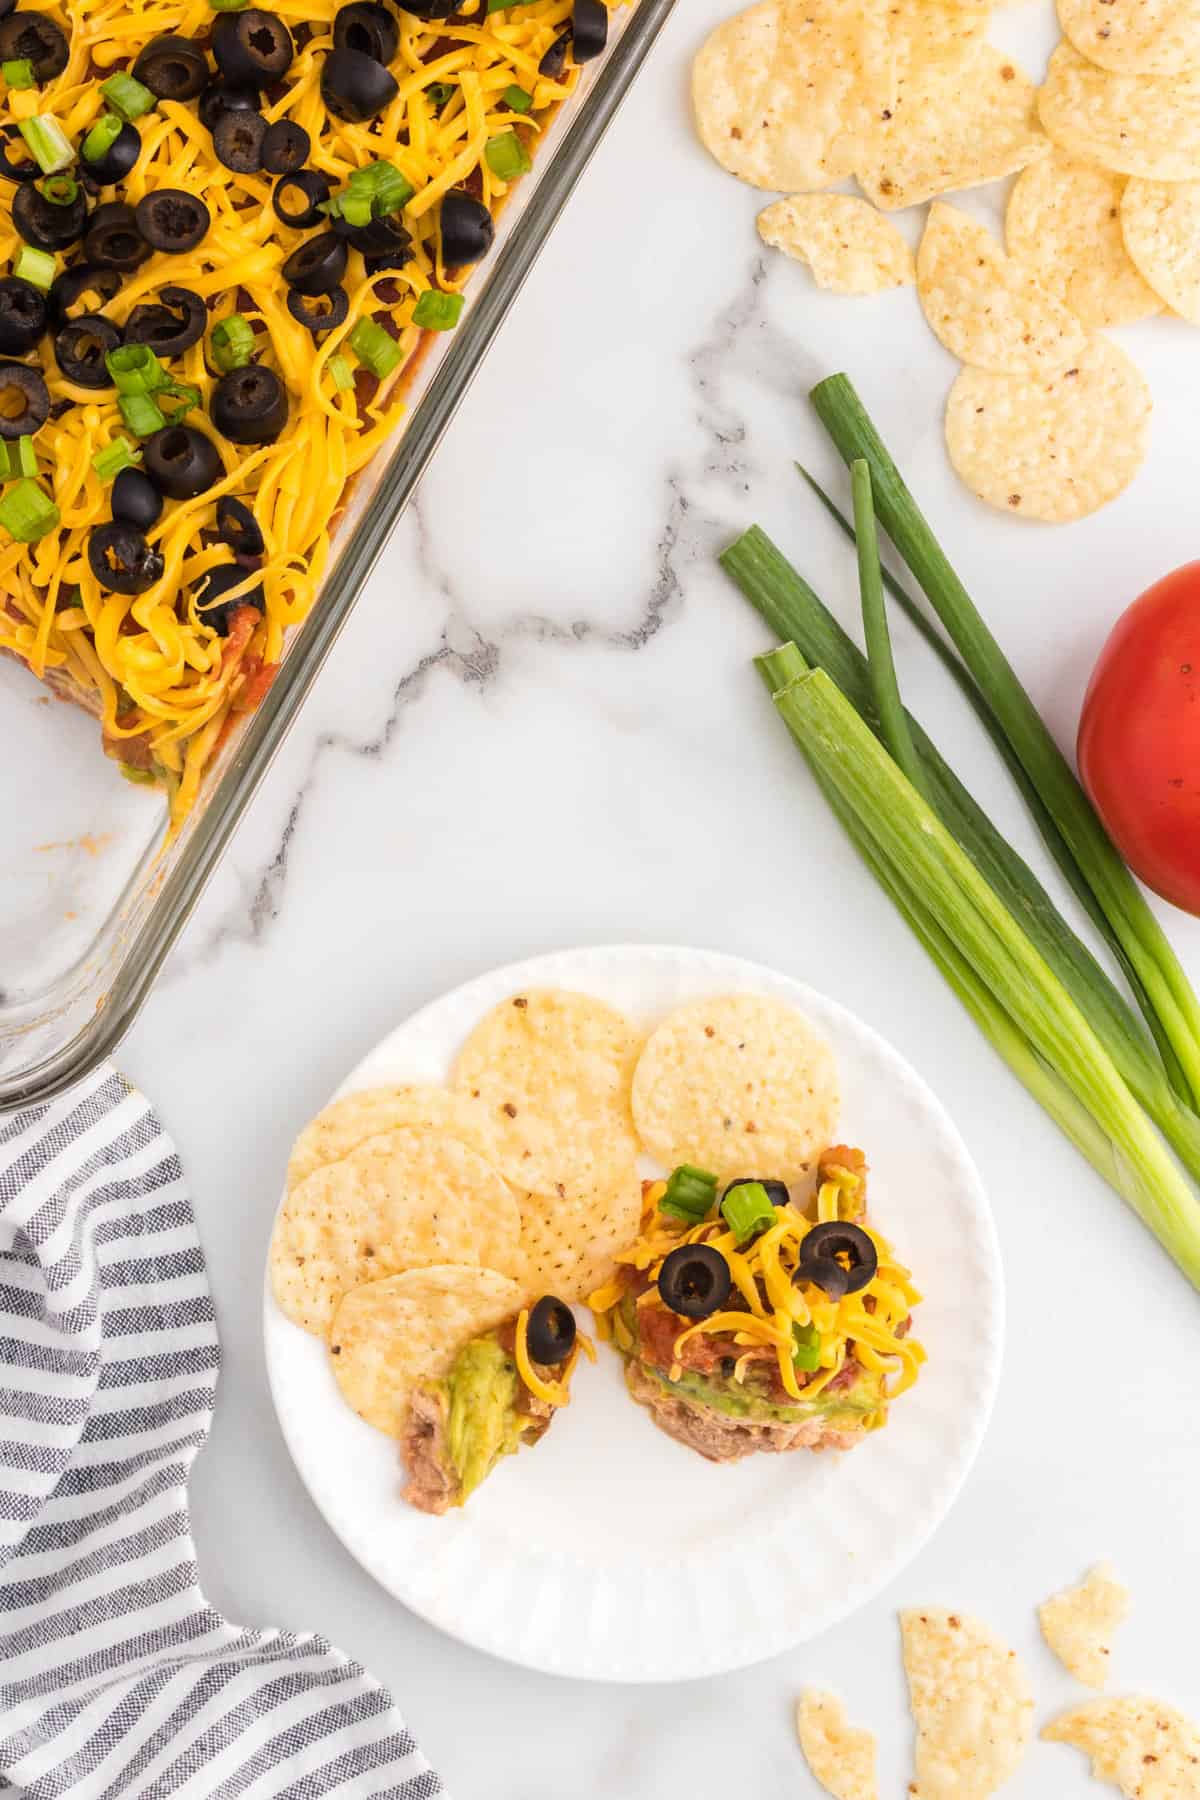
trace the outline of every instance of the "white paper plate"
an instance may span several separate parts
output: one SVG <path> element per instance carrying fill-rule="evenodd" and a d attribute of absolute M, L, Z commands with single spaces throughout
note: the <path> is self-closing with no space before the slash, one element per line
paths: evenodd
<path fill-rule="evenodd" d="M 760 1455 L 731 1466 L 713 1466 L 659 1432 L 626 1394 L 617 1355 L 601 1344 L 598 1367 L 579 1366 L 573 1401 L 541 1444 L 505 1461 L 460 1513 L 431 1519 L 401 1502 L 397 1446 L 357 1418 L 341 1400 L 322 1344 L 284 1319 L 267 1289 L 263 1332 L 273 1399 L 289 1450 L 321 1513 L 351 1553 L 392 1594 L 447 1633 L 509 1661 L 580 1678 L 651 1682 L 712 1675 L 764 1659 L 814 1635 L 866 1603 L 915 1555 L 948 1511 L 978 1449 L 996 1388 L 1002 1344 L 1002 1280 L 993 1226 L 977 1172 L 938 1100 L 896 1052 L 844 1009 L 791 979 L 731 957 L 684 948 L 629 946 L 559 952 L 495 971 L 433 1002 L 392 1033 L 350 1074 L 338 1094 L 393 1081 L 443 1080 L 459 1044 L 486 1009 L 525 986 L 559 986 L 588 991 L 649 1027 L 672 1006 L 708 994 L 744 990 L 778 995 L 800 1006 L 835 1048 L 843 1084 L 842 1139 L 865 1148 L 872 1167 L 872 1212 L 910 1266 L 925 1296 L 915 1326 L 930 1356 L 919 1384 L 896 1405 L 889 1426 L 846 1455 Z"/>

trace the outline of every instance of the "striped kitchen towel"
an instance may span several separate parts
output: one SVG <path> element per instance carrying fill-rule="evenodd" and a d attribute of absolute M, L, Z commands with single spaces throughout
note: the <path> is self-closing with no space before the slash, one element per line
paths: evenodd
<path fill-rule="evenodd" d="M 199 1587 L 186 1498 L 188 1469 L 210 1426 L 220 1351 L 202 1252 L 176 1151 L 144 1098 L 107 1067 L 58 1102 L 0 1119 L 0 1789 L 32 1800 L 202 1800 L 430 1799 L 445 1792 L 384 1690 L 358 1665 L 316 1635 L 233 1626 L 208 1605 Z"/>

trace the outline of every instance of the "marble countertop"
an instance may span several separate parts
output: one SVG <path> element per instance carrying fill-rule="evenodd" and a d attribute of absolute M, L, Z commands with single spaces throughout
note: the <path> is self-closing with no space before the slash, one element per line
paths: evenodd
<path fill-rule="evenodd" d="M 805 1682 L 831 1684 L 882 1734 L 882 1793 L 903 1792 L 909 1743 L 894 1620 L 897 1605 L 928 1601 L 980 1612 L 1028 1656 L 1042 1713 L 1078 1694 L 1036 1640 L 1033 1604 L 1111 1553 L 1136 1595 L 1119 1653 L 1122 1681 L 1200 1713 L 1194 1620 L 1200 1558 L 1197 1300 L 1147 1234 L 1079 1160 L 997 1062 L 846 848 L 763 697 L 748 659 L 769 640 L 713 561 L 736 530 L 760 520 L 848 623 L 855 607 L 852 561 L 791 470 L 795 456 L 832 476 L 832 456 L 805 402 L 813 380 L 847 367 L 1033 694 L 1068 744 L 1087 672 L 1112 618 L 1149 580 L 1193 554 L 1200 355 L 1185 326 L 1156 322 L 1121 334 L 1150 375 L 1158 405 L 1150 464 L 1130 493 L 1094 519 L 1063 531 L 1020 525 L 972 503 L 945 464 L 939 414 L 955 368 L 925 328 L 912 292 L 853 302 L 817 293 L 799 266 L 763 256 L 753 228 L 757 196 L 724 177 L 694 143 L 686 123 L 686 64 L 724 0 L 684 0 L 579 191 L 121 1058 L 174 1132 L 193 1188 L 226 1347 L 215 1429 L 191 1482 L 203 1577 L 212 1600 L 236 1620 L 321 1628 L 385 1680 L 457 1800 L 650 1800 L 668 1793 L 815 1796 L 793 1740 L 790 1703 Z M 322 1523 L 288 1460 L 266 1392 L 259 1323 L 263 1255 L 290 1138 L 367 1048 L 414 1007 L 488 966 L 559 945 L 636 939 L 713 946 L 775 965 L 832 993 L 887 1035 L 941 1094 L 976 1155 L 994 1204 L 1009 1288 L 1009 1344 L 995 1420 L 963 1497 L 931 1545 L 875 1604 L 814 1644 L 721 1681 L 636 1691 L 538 1677 L 464 1649 L 412 1617 L 361 1573 Z M 1007 779 L 929 654 L 900 626 L 896 646 L 908 700 L 1005 829 L 1043 864 Z M 1081 1757 L 1049 1746 L 1031 1756 L 1012 1791 L 1035 1800 L 1071 1800 L 1090 1791 Z M 1003 41 L 1035 58 L 1050 35 L 1047 0 L 998 18 Z M 1200 925 L 1170 916 L 1171 933 L 1200 981 Z"/>

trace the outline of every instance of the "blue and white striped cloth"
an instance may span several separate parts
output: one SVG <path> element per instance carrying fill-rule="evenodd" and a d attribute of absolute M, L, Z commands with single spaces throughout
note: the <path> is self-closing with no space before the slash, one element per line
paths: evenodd
<path fill-rule="evenodd" d="M 178 1157 L 145 1099 L 108 1068 L 56 1103 L 0 1119 L 0 1789 L 30 1800 L 234 1800 L 317 1800 L 430 1800 L 445 1793 L 384 1690 L 359 1666 L 316 1635 L 236 1627 L 214 1612 L 199 1589 L 186 1494 L 188 1469 L 210 1426 L 220 1351 L 203 1258 Z"/>

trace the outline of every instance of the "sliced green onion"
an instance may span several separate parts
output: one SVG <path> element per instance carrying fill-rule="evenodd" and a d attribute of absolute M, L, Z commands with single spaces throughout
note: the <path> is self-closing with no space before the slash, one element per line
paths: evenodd
<path fill-rule="evenodd" d="M 344 218 L 350 224 L 360 226 L 369 223 L 371 219 L 400 211 L 416 191 L 414 187 L 397 167 L 385 161 L 375 161 L 353 172 L 341 193 L 325 204 L 323 209 L 332 216 Z"/>
<path fill-rule="evenodd" d="M 210 5 L 217 11 L 239 11 L 249 4 L 249 0 L 209 0 Z"/>
<path fill-rule="evenodd" d="M 227 373 L 247 365 L 252 360 L 255 340 L 253 329 L 243 315 L 235 312 L 213 326 L 210 338 L 210 349 L 213 363 L 221 373 Z"/>
<path fill-rule="evenodd" d="M 166 418 L 155 401 L 146 392 L 120 392 L 118 396 L 118 406 L 125 423 L 137 437 L 147 437 L 164 428 L 167 422 Z"/>
<path fill-rule="evenodd" d="M 0 70 L 8 87 L 15 90 L 29 89 L 36 86 L 32 62 L 28 59 L 5 60 L 0 66 Z"/>
<path fill-rule="evenodd" d="M 373 202 L 371 194 L 365 191 L 354 193 L 348 191 L 331 204 L 336 207 L 336 214 L 352 225 L 361 227 L 369 224 L 373 216 Z"/>
<path fill-rule="evenodd" d="M 171 378 L 150 346 L 143 344 L 127 344 L 107 353 L 105 358 L 106 368 L 121 395 L 151 394 L 168 385 Z"/>
<path fill-rule="evenodd" d="M 19 130 L 31 154 L 44 174 L 54 174 L 69 166 L 75 160 L 75 152 L 58 121 L 50 115 L 39 115 L 19 122 Z"/>
<path fill-rule="evenodd" d="M 512 111 L 520 113 L 528 113 L 532 107 L 532 95 L 517 84 L 512 84 L 505 89 L 502 95 L 503 103 Z"/>
<path fill-rule="evenodd" d="M 0 440 L 0 482 L 36 476 L 38 471 L 38 464 L 32 435 L 27 434 L 11 440 Z"/>
<path fill-rule="evenodd" d="M 112 481 L 122 470 L 136 466 L 141 460 L 141 452 L 130 444 L 125 438 L 118 436 L 92 456 L 92 466 L 98 478 L 104 482 Z"/>
<path fill-rule="evenodd" d="M 54 254 L 36 249 L 29 245 L 23 245 L 13 263 L 13 274 L 44 292 L 48 292 L 57 275 L 57 260 Z"/>
<path fill-rule="evenodd" d="M 125 123 L 130 123 L 154 109 L 157 103 L 155 94 L 127 72 L 119 72 L 100 84 L 100 90 L 113 110 Z"/>
<path fill-rule="evenodd" d="M 423 91 L 435 109 L 439 109 L 447 103 L 456 91 L 454 84 L 446 82 L 433 82 Z"/>
<path fill-rule="evenodd" d="M 764 1186 L 758 1182 L 743 1182 L 730 1189 L 721 1201 L 721 1213 L 740 1244 L 745 1242 L 762 1228 L 774 1222 L 776 1211 Z"/>
<path fill-rule="evenodd" d="M 349 360 L 337 353 L 329 357 L 327 367 L 337 389 L 341 391 L 347 391 L 353 388 L 354 384 L 353 370 Z"/>
<path fill-rule="evenodd" d="M 820 1333 L 816 1326 L 811 1324 L 793 1324 L 793 1363 L 798 1371 L 812 1373 L 820 1367 L 820 1354 L 821 1344 Z"/>
<path fill-rule="evenodd" d="M 414 309 L 413 322 L 422 329 L 449 330 L 455 327 L 461 315 L 465 302 L 463 294 L 443 293 L 435 289 L 428 289 L 421 294 Z"/>
<path fill-rule="evenodd" d="M 89 129 L 83 141 L 82 153 L 86 161 L 95 163 L 102 162 L 123 128 L 123 120 L 114 113 L 106 111 Z"/>
<path fill-rule="evenodd" d="M 32 543 L 40 540 L 57 527 L 60 521 L 59 508 L 33 479 L 21 479 L 7 489 L 0 499 L 0 524 L 16 542 Z"/>
<path fill-rule="evenodd" d="M 118 762 L 117 766 L 119 774 L 131 784 L 152 787 L 158 785 L 158 779 L 152 771 L 135 768 L 131 765 Z"/>
<path fill-rule="evenodd" d="M 491 171 L 497 178 L 506 182 L 511 181 L 521 174 L 529 171 L 532 165 L 528 152 L 516 133 L 515 128 L 487 141 L 485 149 L 485 157 Z"/>
<path fill-rule="evenodd" d="M 40 192 L 50 203 L 61 206 L 70 205 L 78 195 L 79 185 L 72 175 L 63 172 L 46 177 L 37 184 Z"/>
<path fill-rule="evenodd" d="M 171 381 L 155 391 L 154 402 L 163 414 L 167 423 L 176 423 L 190 411 L 199 407 L 203 401 L 200 389 L 192 385 Z"/>
<path fill-rule="evenodd" d="M 716 1202 L 717 1176 L 692 1165 L 682 1164 L 673 1170 L 666 1185 L 666 1190 L 658 1205 L 658 1209 L 691 1225 L 698 1224 L 710 1211 Z"/>
<path fill-rule="evenodd" d="M 398 343 L 374 320 L 362 319 L 354 328 L 349 337 L 350 344 L 360 361 L 376 376 L 382 379 L 392 372 L 403 360 L 403 353 Z"/>

